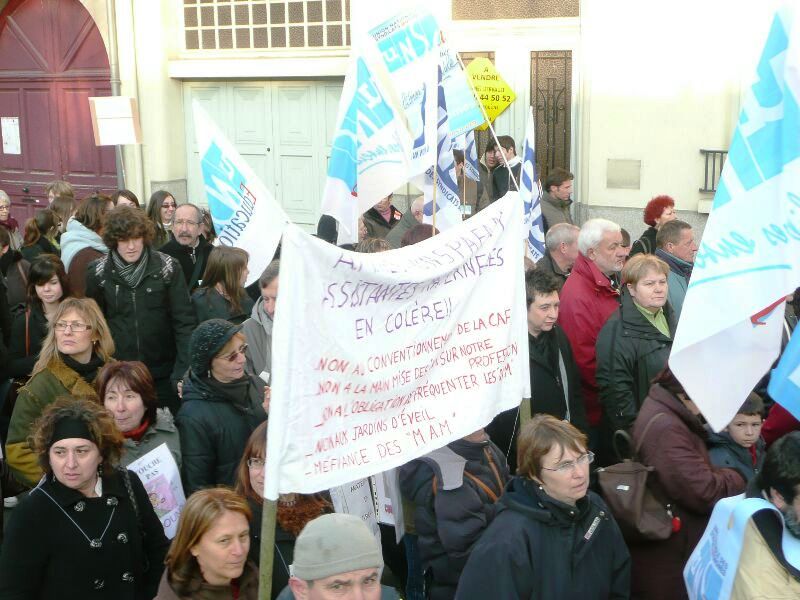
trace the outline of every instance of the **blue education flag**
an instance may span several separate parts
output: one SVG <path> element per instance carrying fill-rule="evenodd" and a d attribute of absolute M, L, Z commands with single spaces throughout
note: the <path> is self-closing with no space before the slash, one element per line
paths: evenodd
<path fill-rule="evenodd" d="M 464 134 L 455 138 L 453 142 L 453 147 L 464 151 L 465 158 L 464 169 L 465 175 L 476 182 L 480 180 L 479 166 L 474 135 L 472 130 Z"/>
<path fill-rule="evenodd" d="M 779 11 L 772 22 L 757 69 L 755 81 L 745 92 L 740 116 L 694 266 L 669 361 L 673 372 L 716 432 L 727 426 L 746 397 L 779 355 L 784 316 L 783 299 L 800 285 L 800 101 L 800 27 L 797 8 L 791 3 Z"/>
<path fill-rule="evenodd" d="M 535 154 L 535 136 L 532 106 L 529 110 L 526 128 L 526 135 L 521 156 L 522 160 L 521 175 L 519 194 L 524 204 L 524 209 L 527 237 L 527 252 L 534 263 L 543 257 L 545 252 L 545 246 L 541 205 L 541 192 L 536 171 Z"/>
<path fill-rule="evenodd" d="M 455 163 L 452 150 L 453 146 L 449 131 L 447 106 L 441 78 L 441 67 L 438 67 L 438 116 L 437 139 L 437 153 L 435 190 L 434 194 L 434 167 L 429 168 L 424 175 L 423 191 L 425 198 L 425 202 L 423 206 L 423 222 L 433 224 L 434 195 L 436 205 L 436 227 L 439 231 L 443 231 L 463 221 L 455 169 Z"/>
<path fill-rule="evenodd" d="M 772 372 L 768 388 L 768 392 L 771 397 L 793 415 L 796 419 L 800 420 L 800 333 L 792 336 L 777 366 Z"/>

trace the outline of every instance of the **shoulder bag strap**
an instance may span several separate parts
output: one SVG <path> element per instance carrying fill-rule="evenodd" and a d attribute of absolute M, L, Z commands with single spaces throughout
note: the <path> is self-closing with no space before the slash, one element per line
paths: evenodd
<path fill-rule="evenodd" d="M 27 358 L 30 354 L 30 334 L 29 329 L 30 311 L 30 307 L 26 307 L 25 316 L 25 354 Z"/>
<path fill-rule="evenodd" d="M 27 288 L 28 282 L 28 278 L 22 266 L 22 261 L 20 260 L 16 262 L 17 268 L 23 281 L 25 288 Z"/>
<path fill-rule="evenodd" d="M 635 457 L 637 461 L 638 459 L 640 450 L 644 440 L 653 422 L 659 417 L 666 413 L 658 413 L 652 417 L 650 419 L 646 425 L 639 441 L 636 446 L 635 451 Z"/>

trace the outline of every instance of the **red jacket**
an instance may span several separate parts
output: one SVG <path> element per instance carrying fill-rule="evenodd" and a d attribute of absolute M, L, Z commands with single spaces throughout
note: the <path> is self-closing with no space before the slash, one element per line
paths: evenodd
<path fill-rule="evenodd" d="M 600 423 L 601 412 L 595 375 L 596 367 L 596 356 L 595 345 L 599 332 L 612 313 L 619 307 L 619 293 L 612 286 L 609 279 L 593 263 L 580 253 L 561 291 L 560 310 L 558 322 L 569 339 L 581 377 L 581 385 L 589 425 L 595 427 Z"/>

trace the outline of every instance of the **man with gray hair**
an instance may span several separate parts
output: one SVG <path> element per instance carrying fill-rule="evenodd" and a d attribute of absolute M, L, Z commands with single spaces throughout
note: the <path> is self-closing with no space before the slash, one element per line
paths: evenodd
<path fill-rule="evenodd" d="M 668 301 L 674 312 L 676 320 L 679 319 L 682 307 L 686 294 L 693 267 L 694 257 L 698 247 L 695 241 L 691 225 L 681 220 L 673 220 L 663 224 L 657 233 L 655 254 L 669 265 L 670 271 L 668 278 Z"/>
<path fill-rule="evenodd" d="M 354 515 L 334 513 L 320 516 L 309 522 L 300 533 L 295 542 L 293 562 L 290 566 L 289 586 L 280 593 L 277 600 L 396 600 L 400 597 L 393 589 L 381 586 L 380 579 L 384 564 L 380 545 L 362 520 Z"/>
<path fill-rule="evenodd" d="M 546 253 L 536 264 L 536 269 L 553 274 L 559 284 L 559 293 L 568 277 L 579 254 L 577 242 L 580 227 L 567 223 L 557 223 L 548 230 L 545 236 Z"/>
<path fill-rule="evenodd" d="M 175 258 L 181 265 L 188 289 L 190 294 L 197 288 L 202 278 L 213 245 L 207 242 L 201 234 L 202 213 L 196 205 L 190 203 L 186 203 L 178 206 L 174 214 L 172 231 L 174 238 L 161 247 L 160 251 Z"/>
<path fill-rule="evenodd" d="M 407 212 L 403 214 L 396 226 L 391 229 L 385 239 L 392 249 L 397 249 L 401 247 L 401 241 L 404 234 L 422 222 L 423 214 L 424 196 L 419 196 L 413 200 Z"/>
<path fill-rule="evenodd" d="M 596 365 L 596 355 L 595 346 L 599 332 L 611 314 L 618 308 L 620 296 L 615 277 L 621 270 L 627 253 L 623 247 L 620 225 L 605 219 L 598 218 L 587 221 L 580 229 L 577 242 L 579 253 L 572 270 L 562 290 L 558 323 L 569 339 L 580 374 L 581 384 L 590 430 L 590 447 L 596 448 L 601 409 L 598 398 L 598 389 L 595 377 Z"/>

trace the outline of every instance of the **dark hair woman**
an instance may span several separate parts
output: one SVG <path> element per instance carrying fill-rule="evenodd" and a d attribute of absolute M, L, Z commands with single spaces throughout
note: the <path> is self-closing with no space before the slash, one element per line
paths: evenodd
<path fill-rule="evenodd" d="M 244 285 L 249 272 L 247 266 L 249 257 L 247 252 L 239 248 L 224 246 L 216 246 L 210 253 L 201 285 L 192 295 L 192 301 L 196 317 L 198 323 L 214 318 L 221 318 L 236 324 L 242 323 L 250 316 L 254 303 L 245 290 Z"/>
<path fill-rule="evenodd" d="M 122 189 L 114 192 L 111 196 L 111 200 L 114 206 L 128 205 L 137 208 L 141 207 L 137 196 L 131 191 L 126 189 Z"/>
<path fill-rule="evenodd" d="M 20 250 L 23 256 L 29 261 L 31 261 L 42 253 L 59 255 L 60 250 L 55 244 L 55 237 L 58 232 L 58 221 L 55 212 L 49 209 L 42 209 L 36 211 L 33 217 L 27 220 L 25 224 L 23 238 L 23 245 Z"/>
<path fill-rule="evenodd" d="M 68 397 L 60 399 L 46 409 L 34 425 L 32 439 L 34 452 L 45 477 L 19 505 L 9 523 L 0 560 L 0 597 L 51 599 L 94 597 L 137 600 L 154 597 L 168 545 L 162 526 L 151 505 L 144 487 L 135 474 L 117 467 L 123 440 L 108 412 L 96 402 Z"/>
<path fill-rule="evenodd" d="M 33 261 L 28 272 L 27 299 L 24 311 L 17 313 L 14 318 L 9 349 L 8 374 L 15 378 L 26 378 L 30 376 L 53 318 L 62 300 L 71 296 L 71 288 L 61 260 L 53 254 L 43 254 Z"/>
<path fill-rule="evenodd" d="M 165 443 L 180 468 L 181 460 L 179 435 L 171 414 L 167 409 L 157 408 L 157 397 L 153 378 L 145 365 L 138 361 L 115 361 L 107 364 L 99 371 L 95 384 L 98 396 L 113 417 L 124 438 L 124 453 L 121 465 L 127 466 L 157 447 Z"/>
<path fill-rule="evenodd" d="M 52 319 L 52 324 L 45 338 L 30 380 L 19 392 L 12 414 L 6 442 L 6 453 L 9 465 L 19 478 L 33 487 L 42 475 L 28 440 L 32 424 L 41 414 L 44 408 L 61 396 L 87 397 L 96 401 L 97 397 L 92 384 L 100 367 L 112 359 L 114 345 L 106 322 L 96 303 L 89 299 L 68 298 L 62 301 Z"/>
<path fill-rule="evenodd" d="M 108 249 L 101 237 L 104 214 L 112 207 L 111 199 L 106 195 L 94 194 L 83 199 L 74 216 L 67 224 L 67 228 L 61 239 L 61 255 L 74 294 L 78 297 L 83 297 L 85 293 L 85 287 L 87 267 L 90 262 L 107 254 Z"/>
<path fill-rule="evenodd" d="M 199 490 L 190 497 L 182 510 L 176 536 L 173 540 L 166 558 L 166 567 L 155 600 L 191 600 L 200 599 L 229 600 L 258 600 L 258 573 L 257 566 L 248 561 L 250 508 L 244 498 L 229 489 L 223 488 Z"/>
<path fill-rule="evenodd" d="M 632 597 L 653 600 L 680 600 L 688 597 L 682 574 L 686 562 L 703 534 L 714 506 L 718 500 L 745 492 L 745 476 L 734 469 L 713 467 L 707 448 L 708 435 L 701 420 L 699 411 L 668 366 L 656 376 L 633 426 L 633 447 L 640 447 L 639 456 L 642 463 L 652 466 L 660 494 L 681 526 L 666 540 L 635 543 L 629 544 L 633 564 L 632 585 Z"/>
<path fill-rule="evenodd" d="M 153 247 L 157 249 L 169 241 L 172 237 L 171 230 L 177 203 L 174 197 L 168 191 L 160 190 L 153 193 L 147 207 L 147 216 L 153 224 L 155 228 L 155 236 L 153 240 Z"/>
<path fill-rule="evenodd" d="M 536 415 L 520 432 L 518 442 L 518 476 L 513 478 L 497 503 L 498 513 L 471 551 L 458 585 L 457 597 L 464 600 L 494 598 L 508 600 L 534 598 L 628 598 L 630 586 L 630 557 L 620 530 L 602 499 L 588 488 L 590 467 L 594 457 L 589 450 L 587 437 L 571 424 L 549 415 Z"/>
<path fill-rule="evenodd" d="M 289 567 L 293 561 L 295 540 L 306 524 L 320 515 L 333 512 L 332 504 L 326 493 L 313 495 L 291 494 L 281 494 L 278 501 L 275 544 L 276 554 L 274 558 L 272 578 L 272 596 L 274 600 L 287 585 L 290 576 Z M 236 492 L 246 498 L 252 512 L 252 518 L 250 522 L 250 544 L 249 557 L 257 566 L 260 560 L 261 534 L 266 447 L 267 424 L 266 421 L 252 432 L 237 470 Z"/>
<path fill-rule="evenodd" d="M 232 486 L 236 479 L 236 470 L 244 451 L 247 440 L 254 429 L 266 419 L 264 382 L 245 368 L 246 340 L 240 331 L 241 327 L 219 318 L 202 322 L 192 334 L 190 345 L 191 364 L 183 385 L 183 404 L 176 418 L 180 436 L 183 461 L 182 478 L 187 496 L 199 489 L 220 484 Z"/>

